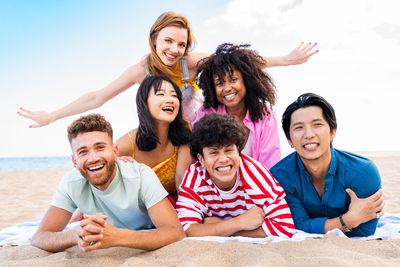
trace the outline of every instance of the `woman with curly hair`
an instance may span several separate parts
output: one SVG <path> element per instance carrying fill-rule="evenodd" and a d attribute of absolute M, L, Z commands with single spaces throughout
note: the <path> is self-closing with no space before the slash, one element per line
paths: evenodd
<path fill-rule="evenodd" d="M 18 114 L 36 122 L 29 127 L 39 127 L 44 126 L 62 118 L 81 113 L 97 108 L 124 91 L 136 84 L 140 84 L 148 75 L 165 75 L 172 79 L 182 91 L 183 97 L 183 102 L 184 118 L 190 122 L 195 119 L 197 110 L 202 104 L 198 90 L 198 86 L 196 82 L 197 65 L 200 60 L 208 56 L 208 54 L 195 52 L 190 51 L 196 46 L 196 41 L 190 26 L 189 22 L 185 16 L 169 12 L 165 12 L 159 16 L 151 28 L 149 35 L 149 39 L 150 53 L 141 61 L 127 69 L 115 80 L 101 89 L 90 92 L 83 95 L 73 102 L 53 112 L 39 111 L 32 111 L 22 108 Z M 309 43 L 305 45 L 302 43 L 286 56 L 270 57 L 266 57 L 265 67 L 282 66 L 301 64 L 306 62 L 313 55 L 319 50 L 313 50 L 316 44 Z"/>
<path fill-rule="evenodd" d="M 204 104 L 197 113 L 197 120 L 210 113 L 229 114 L 234 116 L 238 121 L 243 123 L 246 128 L 247 133 L 246 138 L 246 144 L 241 152 L 250 156 L 262 163 L 269 169 L 280 160 L 281 156 L 277 122 L 275 114 L 271 108 L 276 102 L 276 89 L 271 77 L 262 69 L 266 66 L 266 60 L 255 51 L 247 48 L 251 45 L 246 44 L 242 45 L 236 45 L 225 43 L 218 46 L 216 52 L 209 57 L 202 60 L 199 65 L 198 70 L 199 77 L 198 82 L 203 91 L 204 97 Z"/>

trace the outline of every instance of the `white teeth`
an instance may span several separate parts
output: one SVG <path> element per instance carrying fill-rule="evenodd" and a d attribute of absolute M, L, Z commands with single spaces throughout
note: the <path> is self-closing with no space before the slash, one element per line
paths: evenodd
<path fill-rule="evenodd" d="M 229 100 L 235 96 L 236 94 L 237 93 L 232 93 L 234 94 L 230 94 L 223 97 L 228 100 Z"/>
<path fill-rule="evenodd" d="M 174 110 L 174 108 L 172 107 L 165 107 L 161 109 L 165 111 L 169 111 L 173 112 Z"/>
<path fill-rule="evenodd" d="M 89 168 L 90 171 L 93 171 L 98 170 L 104 167 L 104 165 L 101 165 L 97 166 Z"/>
<path fill-rule="evenodd" d="M 170 54 L 165 54 L 167 58 L 171 59 L 175 59 L 176 57 L 177 56 L 168 55 Z"/>
<path fill-rule="evenodd" d="M 313 148 L 318 146 L 318 144 L 307 144 L 303 146 L 306 148 Z"/>
<path fill-rule="evenodd" d="M 228 171 L 232 168 L 229 166 L 225 167 L 221 167 L 217 168 L 217 171 L 222 171 L 220 172 Z"/>

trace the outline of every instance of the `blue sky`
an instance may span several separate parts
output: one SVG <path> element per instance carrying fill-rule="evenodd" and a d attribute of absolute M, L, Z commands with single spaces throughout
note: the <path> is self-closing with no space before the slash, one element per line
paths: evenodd
<path fill-rule="evenodd" d="M 299 0 L 203 1 L 15 1 L 0 1 L 0 31 L 2 38 L 0 45 L 0 82 L 2 123 L 0 157 L 15 156 L 66 156 L 70 154 L 69 147 L 66 137 L 66 128 L 77 116 L 63 119 L 48 126 L 37 129 L 29 129 L 30 122 L 16 115 L 19 106 L 31 109 L 52 111 L 72 101 L 84 93 L 101 88 L 114 79 L 127 67 L 139 61 L 148 51 L 148 32 L 155 19 L 163 12 L 170 10 L 187 16 L 199 43 L 195 51 L 212 53 L 221 42 L 249 43 L 263 55 L 285 55 L 301 41 L 317 41 L 321 52 L 304 65 L 270 69 L 278 88 L 278 103 L 275 109 L 279 119 L 285 107 L 301 93 L 311 91 L 326 97 L 336 109 L 339 127 L 334 144 L 340 148 L 353 151 L 388 150 L 400 150 L 397 125 L 393 123 L 400 114 L 396 108 L 399 97 L 400 72 L 398 66 L 400 55 L 400 20 L 397 15 L 395 1 L 343 1 L 328 2 L 313 0 Z M 94 111 L 104 114 L 114 127 L 116 138 L 138 125 L 134 100 L 137 87 L 133 87 Z M 282 149 L 285 153 L 291 151 L 281 132 Z"/>

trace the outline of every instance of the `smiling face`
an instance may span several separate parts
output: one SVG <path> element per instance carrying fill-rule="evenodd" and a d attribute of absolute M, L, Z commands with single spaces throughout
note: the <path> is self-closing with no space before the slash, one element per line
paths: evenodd
<path fill-rule="evenodd" d="M 317 106 L 311 106 L 304 108 L 300 108 L 293 112 L 291 116 L 290 126 L 289 130 L 290 134 L 290 140 L 288 140 L 289 144 L 293 146 L 305 164 L 308 161 L 321 161 L 321 163 L 329 164 L 331 156 L 330 145 L 334 138 L 336 133 L 336 129 L 331 131 L 330 127 L 323 115 L 322 109 Z"/>
<path fill-rule="evenodd" d="M 207 172 L 214 183 L 219 189 L 226 191 L 232 189 L 236 181 L 237 171 L 239 164 L 239 153 L 235 144 L 231 145 L 219 147 L 212 146 L 203 148 L 203 156 L 199 154 L 197 156 L 199 161 L 203 168 L 206 168 Z"/>
<path fill-rule="evenodd" d="M 216 95 L 219 102 L 227 107 L 228 111 L 231 108 L 237 109 L 236 108 L 245 106 L 244 99 L 246 95 L 246 89 L 243 78 L 241 72 L 234 69 L 232 76 L 225 75 L 221 81 L 216 75 L 214 78 L 214 83 L 216 91 Z"/>
<path fill-rule="evenodd" d="M 171 67 L 175 66 L 179 59 L 184 55 L 186 48 L 187 43 L 188 35 L 187 29 L 174 26 L 169 26 L 160 30 L 155 40 L 155 46 L 157 55 L 158 55 L 163 63 L 168 66 Z"/>
<path fill-rule="evenodd" d="M 154 120 L 166 122 L 170 123 L 174 121 L 179 111 L 179 107 L 180 105 L 178 97 L 173 85 L 166 81 L 163 81 L 158 91 L 151 89 L 148 96 L 147 102 L 149 109 L 150 113 Z"/>
<path fill-rule="evenodd" d="M 116 146 L 114 146 L 111 138 L 106 132 L 94 131 L 92 132 L 79 133 L 75 138 L 71 140 L 71 147 L 73 152 L 72 159 L 74 165 L 89 182 L 99 190 L 104 191 L 109 185 L 113 179 L 116 173 L 116 162 L 118 155 L 118 150 Z"/>

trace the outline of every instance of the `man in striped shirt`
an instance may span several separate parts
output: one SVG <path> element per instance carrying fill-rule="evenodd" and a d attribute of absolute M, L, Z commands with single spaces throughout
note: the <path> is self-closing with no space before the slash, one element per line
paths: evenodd
<path fill-rule="evenodd" d="M 252 237 L 281 236 L 291 238 L 294 226 L 290 210 L 285 200 L 285 194 L 283 189 L 271 175 L 265 166 L 244 154 L 239 153 L 247 140 L 247 133 L 244 127 L 231 116 L 211 114 L 204 117 L 195 124 L 190 142 L 191 155 L 199 161 L 190 166 L 180 186 L 176 209 L 183 228 L 188 236 L 229 236 L 236 235 Z"/>

